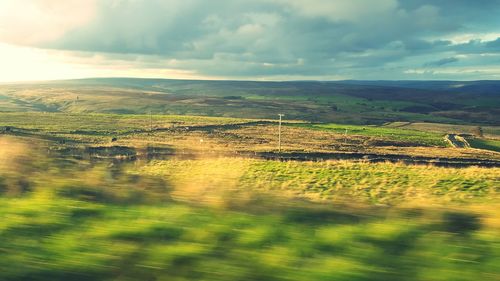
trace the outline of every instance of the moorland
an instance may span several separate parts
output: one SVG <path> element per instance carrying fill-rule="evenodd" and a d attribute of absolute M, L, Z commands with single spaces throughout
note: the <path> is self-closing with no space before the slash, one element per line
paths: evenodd
<path fill-rule="evenodd" d="M 500 276 L 500 157 L 499 82 L 407 81 L 270 82 L 177 80 L 106 78 L 0 85 L 0 280 L 480 280 L 497 280 Z M 281 128 L 281 149 L 278 149 L 278 113 L 285 115 Z"/>

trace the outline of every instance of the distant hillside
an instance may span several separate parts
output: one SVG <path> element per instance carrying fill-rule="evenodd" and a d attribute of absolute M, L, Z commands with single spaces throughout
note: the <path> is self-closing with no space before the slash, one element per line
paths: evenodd
<path fill-rule="evenodd" d="M 309 81 L 269 82 L 241 81 L 217 81 L 117 78 L 92 78 L 87 79 L 4 85 L 0 85 L 0 111 L 42 111 L 127 113 L 134 114 L 152 112 L 159 114 L 180 114 L 258 118 L 274 118 L 279 113 L 284 113 L 288 119 L 301 119 L 315 121 L 367 124 L 395 121 L 427 121 L 449 123 L 483 124 L 500 125 L 500 81 L 473 81 L 469 82 L 449 81 L 337 81 L 331 82 Z"/>
<path fill-rule="evenodd" d="M 493 80 L 471 81 L 417 81 L 413 80 L 393 81 L 373 81 L 351 80 L 347 80 L 340 83 L 346 84 L 370 86 L 377 86 L 392 87 L 407 88 L 431 90 L 445 91 L 459 93 L 472 93 L 490 95 L 496 95 L 500 94 L 500 81 Z"/>

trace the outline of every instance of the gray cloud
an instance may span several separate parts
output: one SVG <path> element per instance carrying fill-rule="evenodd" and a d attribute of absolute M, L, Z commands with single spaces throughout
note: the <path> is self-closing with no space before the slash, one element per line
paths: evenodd
<path fill-rule="evenodd" d="M 429 62 L 424 65 L 425 66 L 437 66 L 437 67 L 445 65 L 456 62 L 460 61 L 459 60 L 459 59 L 455 57 L 448 57 L 450 58 L 445 58 L 434 61 Z"/>
<path fill-rule="evenodd" d="M 487 48 L 492 50 L 495 51 L 500 52 L 500 38 L 499 36 L 496 40 L 488 42 L 485 44 Z"/>
<path fill-rule="evenodd" d="M 376 72 L 381 76 L 392 75 L 393 79 L 408 78 L 409 72 L 403 73 L 407 69 L 422 66 L 422 61 L 430 61 L 424 67 L 439 67 L 459 63 L 458 54 L 500 53 L 500 38 L 493 41 L 482 41 L 479 34 L 500 32 L 500 1 L 494 0 L 467 1 L 463 0 L 381 0 L 376 2 L 369 0 L 288 0 L 225 1 L 179 0 L 164 1 L 158 0 L 103 0 L 98 2 L 95 17 L 88 23 L 68 31 L 61 37 L 39 45 L 46 48 L 115 54 L 127 54 L 128 58 L 136 56 L 152 56 L 176 62 L 171 64 L 165 63 L 164 67 L 194 70 L 199 74 L 233 77 L 309 76 L 314 77 L 342 76 L 347 78 L 364 79 Z M 478 34 L 478 38 L 465 43 L 453 43 L 452 38 L 462 34 Z M 436 79 L 440 77 L 437 72 L 427 71 L 427 75 L 435 74 Z"/>

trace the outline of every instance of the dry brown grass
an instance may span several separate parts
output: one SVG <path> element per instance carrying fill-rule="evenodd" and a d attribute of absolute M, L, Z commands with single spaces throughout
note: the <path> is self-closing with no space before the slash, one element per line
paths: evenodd
<path fill-rule="evenodd" d="M 33 155 L 31 150 L 26 142 L 21 139 L 7 136 L 0 136 L 0 171 L 4 171 L 11 172 L 19 171 L 25 164 L 30 162 Z"/>
<path fill-rule="evenodd" d="M 402 155 L 431 157 L 456 158 L 500 159 L 500 153 L 476 149 L 465 149 L 446 147 L 399 146 L 397 142 L 392 143 L 381 138 L 355 135 L 350 135 L 346 137 L 342 134 L 324 131 L 293 127 L 284 127 L 282 134 L 282 151 L 287 152 L 320 152 L 324 153 L 339 152 L 348 152 L 369 153 L 387 155 Z M 156 132 L 152 135 L 142 134 L 128 136 L 120 139 L 118 143 L 122 145 L 155 146 L 169 146 L 179 151 L 188 150 L 197 150 L 201 153 L 205 152 L 220 153 L 225 152 L 229 153 L 236 152 L 258 152 L 277 151 L 278 144 L 277 135 L 277 126 L 269 125 L 260 125 L 258 126 L 246 126 L 235 129 L 206 131 L 172 131 Z M 372 145 L 378 141 L 385 141 L 384 145 Z"/>

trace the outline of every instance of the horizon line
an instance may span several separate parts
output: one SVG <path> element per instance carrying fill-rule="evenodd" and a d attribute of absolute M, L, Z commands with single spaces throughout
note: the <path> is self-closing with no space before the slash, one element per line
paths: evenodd
<path fill-rule="evenodd" d="M 348 81 L 357 82 L 355 81 L 364 82 L 436 82 L 473 82 L 496 81 L 500 81 L 500 79 L 489 79 L 467 80 L 457 80 L 435 79 L 362 79 L 346 79 L 330 80 L 310 79 L 272 80 L 262 79 L 264 80 L 254 79 L 229 79 L 206 78 L 208 79 L 200 78 L 193 79 L 191 78 L 171 78 L 149 77 L 118 76 L 101 77 L 97 76 L 95 77 L 65 78 L 61 79 L 31 80 L 5 81 L 1 81 L 0 85 L 19 84 L 26 84 L 45 83 L 58 82 L 73 81 L 97 79 L 95 80 L 114 79 L 158 80 L 185 81 L 205 81 L 238 82 L 258 82 L 267 83 L 265 82 L 274 83 L 297 82 L 350 82 Z"/>

